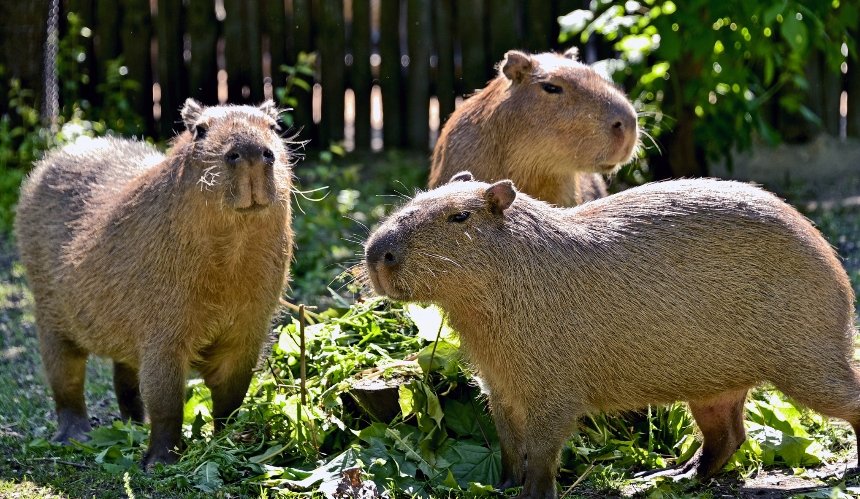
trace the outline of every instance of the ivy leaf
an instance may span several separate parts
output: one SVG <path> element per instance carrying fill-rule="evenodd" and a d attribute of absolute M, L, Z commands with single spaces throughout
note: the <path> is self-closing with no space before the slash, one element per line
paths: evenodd
<path fill-rule="evenodd" d="M 476 482 L 484 484 L 494 484 L 499 481 L 501 474 L 501 453 L 497 443 L 491 449 L 474 443 L 459 442 L 449 447 L 443 454 L 443 458 L 451 463 L 450 470 L 461 487 L 468 487 L 469 483 Z"/>
<path fill-rule="evenodd" d="M 808 35 L 808 31 L 806 26 L 802 21 L 797 19 L 797 13 L 791 10 L 784 18 L 781 28 L 781 34 L 791 47 L 793 51 L 802 53 L 806 48 L 809 42 Z"/>

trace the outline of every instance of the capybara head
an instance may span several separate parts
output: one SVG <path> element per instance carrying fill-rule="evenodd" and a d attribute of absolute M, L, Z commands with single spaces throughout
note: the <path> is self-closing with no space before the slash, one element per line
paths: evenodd
<path fill-rule="evenodd" d="M 632 159 L 638 143 L 637 114 L 624 94 L 590 67 L 577 60 L 577 50 L 571 49 L 563 55 L 550 52 L 532 55 L 513 50 L 506 53 L 505 58 L 500 64 L 500 77 L 507 80 L 509 87 L 506 97 L 499 105 L 499 112 L 511 117 L 511 126 L 520 130 L 533 148 L 551 152 L 556 156 L 556 168 L 576 167 L 580 171 L 608 173 Z"/>
<path fill-rule="evenodd" d="M 279 111 L 271 100 L 257 107 L 247 106 L 225 106 L 205 107 L 193 99 L 187 99 L 181 113 L 187 131 L 178 137 L 176 147 L 185 147 L 187 156 L 186 167 L 194 168 L 201 189 L 219 196 L 224 204 L 242 213 L 262 210 L 276 202 L 287 203 L 288 181 L 290 173 L 288 151 L 278 133 L 278 121 Z"/>
<path fill-rule="evenodd" d="M 479 238 L 492 245 L 495 229 L 503 230 L 504 212 L 515 200 L 517 193 L 510 180 L 503 180 L 491 185 L 474 181 L 471 172 L 461 172 L 454 176 L 449 184 L 417 196 L 403 209 L 391 216 L 368 240 L 365 247 L 366 267 L 375 293 L 401 300 L 436 301 L 440 298 L 433 290 L 445 289 L 445 299 L 458 299 L 458 289 L 466 293 L 474 289 L 463 282 L 463 275 L 468 272 L 470 280 L 480 279 L 488 256 L 465 250 L 472 245 L 465 243 Z M 471 188 L 465 188 L 463 182 L 468 182 Z M 439 244 L 445 245 L 444 251 L 440 251 Z"/>

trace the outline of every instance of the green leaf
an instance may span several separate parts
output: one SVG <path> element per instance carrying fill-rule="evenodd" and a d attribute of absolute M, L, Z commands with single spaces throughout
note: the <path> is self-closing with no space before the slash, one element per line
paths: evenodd
<path fill-rule="evenodd" d="M 420 367 L 425 374 L 436 371 L 441 371 L 443 375 L 450 378 L 456 377 L 459 371 L 460 352 L 458 347 L 444 340 L 440 340 L 425 347 L 419 352 L 417 360 Z"/>
<path fill-rule="evenodd" d="M 809 42 L 808 35 L 808 31 L 806 26 L 802 21 L 797 19 L 795 11 L 789 11 L 785 17 L 780 30 L 783 37 L 789 44 L 793 51 L 800 53 L 804 52 Z"/>
<path fill-rule="evenodd" d="M 250 457 L 249 461 L 257 464 L 265 462 L 282 453 L 287 447 L 284 445 L 275 445 L 270 447 L 264 452 L 260 454 Z"/>
<path fill-rule="evenodd" d="M 447 400 L 445 403 L 445 417 L 444 419 L 446 426 L 459 436 L 470 437 L 479 437 L 482 433 L 481 420 L 485 415 L 477 412 L 475 408 L 477 403 L 461 403 L 455 400 Z"/>
<path fill-rule="evenodd" d="M 203 465 L 199 467 L 194 478 L 195 487 L 204 492 L 214 492 L 223 486 L 223 480 L 221 477 L 218 464 L 213 461 L 206 461 Z"/>
<path fill-rule="evenodd" d="M 492 449 L 471 443 L 459 442 L 448 447 L 442 457 L 451 463 L 450 469 L 454 477 L 461 486 L 465 488 L 472 482 L 478 482 L 486 484 L 493 484 L 499 482 L 501 471 L 501 453 L 496 443 Z"/>

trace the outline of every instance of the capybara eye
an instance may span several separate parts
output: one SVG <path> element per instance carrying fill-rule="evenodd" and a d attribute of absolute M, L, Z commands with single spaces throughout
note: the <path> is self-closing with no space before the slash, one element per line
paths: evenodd
<path fill-rule="evenodd" d="M 557 94 L 562 93 L 563 90 L 562 87 L 548 83 L 543 83 L 542 85 L 542 89 L 546 92 L 552 94 Z"/>
<path fill-rule="evenodd" d="M 206 134 L 208 129 L 204 126 L 199 124 L 195 126 L 194 131 L 194 138 L 195 140 L 199 140 L 205 137 Z"/>
<path fill-rule="evenodd" d="M 464 211 L 455 214 L 448 217 L 448 221 L 456 223 L 462 223 L 466 221 L 469 217 L 471 213 L 468 211 Z"/>

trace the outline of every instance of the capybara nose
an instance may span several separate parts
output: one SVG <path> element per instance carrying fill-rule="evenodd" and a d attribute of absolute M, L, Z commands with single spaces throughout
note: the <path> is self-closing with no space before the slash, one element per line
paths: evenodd
<path fill-rule="evenodd" d="M 393 233 L 380 234 L 368 243 L 365 252 L 365 256 L 368 263 L 372 265 L 380 263 L 387 267 L 391 267 L 396 265 L 401 262 L 402 256 L 398 246 L 397 240 Z"/>
<path fill-rule="evenodd" d="M 608 122 L 610 126 L 611 133 L 617 138 L 622 139 L 631 133 L 636 133 L 637 124 L 635 112 L 628 105 L 615 105 L 608 116 Z"/>
<path fill-rule="evenodd" d="M 273 151 L 266 147 L 255 144 L 237 144 L 228 151 L 224 157 L 226 163 L 232 166 L 236 166 L 245 160 L 251 163 L 262 162 L 268 165 L 273 164 L 275 159 Z"/>

